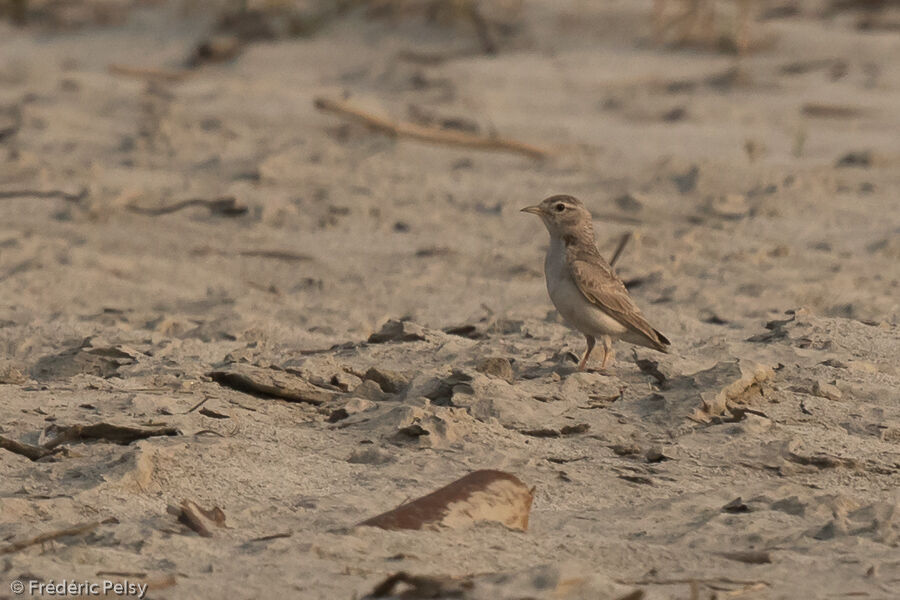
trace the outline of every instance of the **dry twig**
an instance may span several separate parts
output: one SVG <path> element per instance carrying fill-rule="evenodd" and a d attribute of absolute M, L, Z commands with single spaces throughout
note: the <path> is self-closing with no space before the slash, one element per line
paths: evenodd
<path fill-rule="evenodd" d="M 623 235 L 620 241 L 609 262 L 610 266 L 614 267 L 616 263 L 620 257 L 632 235 L 629 231 Z"/>
<path fill-rule="evenodd" d="M 14 190 L 0 191 L 0 199 L 7 199 L 27 197 L 31 197 L 45 199 L 52 199 L 57 198 L 72 202 L 79 202 L 85 198 L 88 192 L 87 188 L 82 188 L 79 192 L 74 194 L 60 190 Z"/>
<path fill-rule="evenodd" d="M 769 586 L 768 582 L 756 580 L 742 580 L 725 577 L 716 577 L 712 578 L 684 578 L 662 579 L 619 580 L 615 582 L 625 585 L 668 585 L 691 584 L 695 583 L 710 586 L 719 586 L 725 584 L 729 585 L 748 586 Z"/>
<path fill-rule="evenodd" d="M 292 531 L 277 533 L 259 537 L 248 540 L 249 543 L 256 542 L 271 541 L 271 540 L 288 538 L 294 535 Z"/>
<path fill-rule="evenodd" d="M 159 216 L 172 213 L 194 206 L 203 206 L 209 209 L 212 213 L 227 216 L 239 216 L 245 214 L 248 210 L 247 206 L 239 205 L 234 197 L 230 196 L 225 196 L 211 199 L 196 198 L 180 201 L 168 206 L 156 208 L 148 208 L 130 204 L 126 207 L 129 211 L 150 216 Z"/>
<path fill-rule="evenodd" d="M 191 71 L 169 69 L 150 67 L 142 67 L 118 64 L 110 64 L 107 69 L 111 74 L 142 79 L 149 80 L 169 82 L 173 83 L 182 81 L 190 75 Z"/>
<path fill-rule="evenodd" d="M 240 256 L 272 259 L 290 262 L 304 262 L 314 260 L 311 256 L 297 253 L 287 250 L 253 249 L 255 250 L 244 250 L 239 252 Z"/>
<path fill-rule="evenodd" d="M 33 461 L 39 460 L 44 457 L 55 453 L 53 450 L 29 444 L 25 444 L 12 439 L 0 435 L 0 448 L 4 449 L 23 456 Z"/>
<path fill-rule="evenodd" d="M 4 547 L 0 548 L 0 555 L 13 553 L 34 545 L 43 543 L 63 537 L 78 535 L 92 531 L 101 525 L 102 521 L 95 521 L 68 528 L 46 533 L 24 540 L 18 542 L 14 542 Z"/>
<path fill-rule="evenodd" d="M 336 114 L 346 119 L 362 123 L 378 131 L 394 137 L 406 137 L 434 143 L 459 146 L 489 151 L 507 151 L 521 154 L 537 159 L 545 158 L 551 154 L 548 149 L 510 139 L 484 136 L 458 131 L 453 131 L 430 127 L 426 127 L 407 122 L 393 121 L 386 118 L 371 114 L 347 102 L 320 97 L 315 99 L 314 104 L 317 109 Z"/>

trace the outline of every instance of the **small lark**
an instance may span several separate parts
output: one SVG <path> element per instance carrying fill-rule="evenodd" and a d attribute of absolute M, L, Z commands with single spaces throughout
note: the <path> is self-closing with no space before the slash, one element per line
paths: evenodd
<path fill-rule="evenodd" d="M 664 352 L 668 352 L 669 340 L 648 323 L 630 297 L 625 287 L 596 247 L 591 214 L 578 199 L 567 195 L 556 195 L 546 199 L 538 205 L 526 207 L 521 211 L 539 215 L 550 234 L 550 245 L 546 254 L 544 267 L 547 287 L 552 302 L 565 320 L 586 336 L 587 349 L 578 367 L 583 372 L 598 337 L 603 341 L 604 354 L 601 369 L 605 368 L 610 355 L 613 338 Z"/>

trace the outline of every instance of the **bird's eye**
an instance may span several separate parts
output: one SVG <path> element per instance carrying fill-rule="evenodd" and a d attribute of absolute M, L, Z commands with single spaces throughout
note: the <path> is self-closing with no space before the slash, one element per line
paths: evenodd
<path fill-rule="evenodd" d="M 556 212 L 563 212 L 565 209 L 565 205 L 561 203 L 557 203 L 554 208 Z"/>

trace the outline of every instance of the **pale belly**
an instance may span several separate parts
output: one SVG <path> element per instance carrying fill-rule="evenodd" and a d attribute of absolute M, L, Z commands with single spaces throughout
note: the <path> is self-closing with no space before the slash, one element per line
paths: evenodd
<path fill-rule="evenodd" d="M 614 337 L 620 337 L 628 331 L 626 327 L 589 301 L 585 297 L 570 278 L 562 277 L 551 284 L 548 278 L 548 291 L 551 299 L 560 314 L 567 323 L 585 334 L 595 337 L 606 335 Z"/>
<path fill-rule="evenodd" d="M 590 336 L 597 337 L 607 335 L 620 338 L 630 330 L 592 303 L 583 295 L 569 275 L 565 257 L 564 247 L 556 247 L 552 241 L 545 262 L 545 273 L 548 292 L 553 303 L 563 318 L 569 325 Z"/>

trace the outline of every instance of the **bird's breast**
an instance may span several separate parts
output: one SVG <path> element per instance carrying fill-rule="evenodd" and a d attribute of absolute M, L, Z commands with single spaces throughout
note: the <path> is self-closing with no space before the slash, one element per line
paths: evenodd
<path fill-rule="evenodd" d="M 553 240 L 545 258 L 545 275 L 548 293 L 554 305 L 562 317 L 572 326 L 586 334 L 595 336 L 608 335 L 621 335 L 627 328 L 589 300 L 580 290 L 572 277 L 566 258 L 564 244 L 561 239 L 556 247 Z"/>

